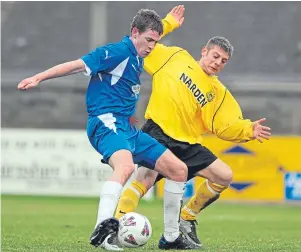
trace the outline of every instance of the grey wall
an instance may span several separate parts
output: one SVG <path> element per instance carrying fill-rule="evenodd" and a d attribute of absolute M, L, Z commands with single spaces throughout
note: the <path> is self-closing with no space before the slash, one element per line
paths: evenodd
<path fill-rule="evenodd" d="M 132 18 L 140 8 L 154 9 L 163 17 L 177 2 L 113 2 L 103 3 L 81 2 L 1 2 L 1 111 L 2 127 L 82 128 L 84 128 L 86 120 L 85 103 L 85 90 L 88 80 L 83 76 L 79 75 L 53 80 L 32 91 L 20 92 L 16 90 L 17 83 L 24 78 L 59 63 L 75 59 L 88 52 L 91 48 L 91 23 L 94 5 L 101 4 L 104 11 L 99 19 L 105 18 L 105 29 L 102 22 L 95 29 L 97 36 L 104 42 L 118 41 L 127 33 Z M 198 59 L 201 47 L 212 36 L 219 35 L 227 37 L 235 47 L 235 54 L 220 77 L 238 99 L 246 117 L 253 119 L 263 116 L 268 118 L 274 133 L 301 134 L 301 115 L 298 111 L 301 105 L 301 2 L 185 2 L 186 13 L 184 26 L 161 41 L 168 45 L 178 45 L 190 51 Z M 143 123 L 143 114 L 151 90 L 149 76 L 143 75 L 144 82 L 137 110 L 137 116 Z"/>

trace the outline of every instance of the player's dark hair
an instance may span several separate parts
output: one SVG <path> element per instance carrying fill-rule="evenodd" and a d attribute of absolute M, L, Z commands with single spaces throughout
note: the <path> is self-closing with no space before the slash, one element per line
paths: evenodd
<path fill-rule="evenodd" d="M 134 17 L 132 22 L 130 32 L 135 27 L 138 29 L 139 33 L 143 33 L 144 32 L 148 29 L 158 32 L 159 35 L 162 35 L 163 31 L 163 25 L 160 16 L 153 10 L 146 9 L 142 9 L 138 11 L 138 13 Z"/>
<path fill-rule="evenodd" d="M 209 49 L 216 45 L 223 49 L 223 50 L 229 55 L 230 59 L 233 54 L 234 48 L 232 44 L 226 38 L 217 36 L 212 38 L 207 42 L 206 48 L 207 47 Z"/>

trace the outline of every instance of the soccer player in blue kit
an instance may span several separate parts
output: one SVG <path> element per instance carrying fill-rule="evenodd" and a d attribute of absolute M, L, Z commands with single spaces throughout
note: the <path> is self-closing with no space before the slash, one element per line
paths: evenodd
<path fill-rule="evenodd" d="M 168 249 L 190 249 L 192 245 L 179 233 L 179 218 L 183 193 L 187 177 L 187 166 L 166 148 L 147 134 L 135 128 L 130 122 L 130 117 L 134 114 L 141 84 L 139 77 L 143 70 L 143 59 L 152 51 L 163 32 L 163 26 L 160 18 L 153 10 L 141 9 L 133 19 L 130 31 L 131 35 L 123 38 L 120 42 L 108 44 L 97 48 L 90 53 L 76 60 L 57 65 L 45 71 L 23 80 L 18 85 L 18 89 L 25 90 L 37 86 L 40 82 L 50 79 L 82 72 L 91 77 L 86 94 L 86 102 L 88 115 L 87 128 L 87 134 L 91 144 L 103 157 L 103 159 L 113 168 L 113 174 L 104 184 L 101 191 L 96 225 L 89 242 L 96 247 L 100 245 L 107 250 L 123 250 L 116 245 L 116 237 L 119 223 L 117 219 L 113 218 L 118 201 L 124 185 L 135 169 L 134 163 L 153 169 L 166 177 L 164 200 L 164 233 L 161 239 L 168 243 Z"/>

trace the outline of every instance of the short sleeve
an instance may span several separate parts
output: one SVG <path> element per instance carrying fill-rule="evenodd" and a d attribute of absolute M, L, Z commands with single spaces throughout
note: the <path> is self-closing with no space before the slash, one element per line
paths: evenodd
<path fill-rule="evenodd" d="M 86 75 L 94 75 L 98 73 L 99 72 L 103 72 L 119 64 L 122 57 L 121 53 L 118 53 L 118 49 L 107 46 L 102 46 L 104 47 L 99 47 L 87 54 L 82 57 L 81 58 L 85 64 L 86 68 Z"/>

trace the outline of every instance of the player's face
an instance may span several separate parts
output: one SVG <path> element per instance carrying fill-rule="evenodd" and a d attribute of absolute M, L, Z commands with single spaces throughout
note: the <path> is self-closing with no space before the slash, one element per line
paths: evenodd
<path fill-rule="evenodd" d="M 219 73 L 224 67 L 229 60 L 229 56 L 221 47 L 217 46 L 214 46 L 210 48 L 210 49 L 206 47 L 203 47 L 202 52 L 202 67 L 205 72 L 209 75 L 215 75 Z"/>
<path fill-rule="evenodd" d="M 139 33 L 139 32 L 135 27 L 132 32 L 132 34 L 133 42 L 139 56 L 144 58 L 145 57 L 149 55 L 149 54 L 154 48 L 156 44 L 159 40 L 160 39 L 160 35 L 155 31 L 149 29 L 142 33 Z"/>

